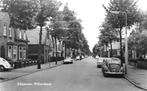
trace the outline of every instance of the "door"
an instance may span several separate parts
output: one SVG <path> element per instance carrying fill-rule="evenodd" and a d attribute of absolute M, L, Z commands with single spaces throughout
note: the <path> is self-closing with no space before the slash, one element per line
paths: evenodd
<path fill-rule="evenodd" d="M 1 57 L 4 58 L 5 58 L 5 47 L 3 46 L 1 46 Z"/>

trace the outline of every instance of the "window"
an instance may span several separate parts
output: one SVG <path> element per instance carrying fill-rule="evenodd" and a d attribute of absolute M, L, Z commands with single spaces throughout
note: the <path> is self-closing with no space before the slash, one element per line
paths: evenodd
<path fill-rule="evenodd" d="M 23 39 L 26 40 L 26 34 L 24 33 L 23 35 Z"/>
<path fill-rule="evenodd" d="M 22 47 L 19 47 L 19 59 L 22 59 L 23 58 L 22 53 L 23 55 Z"/>
<path fill-rule="evenodd" d="M 3 35 L 6 36 L 6 34 L 7 28 L 5 24 L 4 23 L 3 30 Z"/>
<path fill-rule="evenodd" d="M 22 33 L 19 29 L 19 39 L 22 39 Z"/>
<path fill-rule="evenodd" d="M 8 45 L 8 57 L 11 58 L 12 58 L 12 45 Z"/>
<path fill-rule="evenodd" d="M 17 46 L 13 46 L 13 59 L 16 60 L 17 60 Z"/>
<path fill-rule="evenodd" d="M 9 37 L 12 37 L 12 30 L 13 29 L 9 28 Z"/>
<path fill-rule="evenodd" d="M 19 59 L 26 59 L 26 48 L 24 47 L 19 47 Z"/>
<path fill-rule="evenodd" d="M 26 48 L 24 46 L 23 51 L 23 59 L 26 59 Z"/>

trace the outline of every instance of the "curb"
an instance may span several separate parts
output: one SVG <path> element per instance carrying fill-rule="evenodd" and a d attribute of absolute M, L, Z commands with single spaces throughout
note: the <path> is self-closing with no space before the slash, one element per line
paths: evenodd
<path fill-rule="evenodd" d="M 130 77 L 126 76 L 124 78 L 136 87 L 145 91 L 147 91 L 147 88 L 142 87 L 136 84 L 133 80 L 132 80 L 128 78 Z"/>
<path fill-rule="evenodd" d="M 38 72 L 45 70 L 54 68 L 62 65 L 63 63 L 59 64 L 58 64 L 54 66 L 47 68 L 34 71 L 33 72 L 22 75 L 16 77 L 10 78 L 0 78 L 2 79 L 6 79 L 0 82 L 1 83 L 12 80 L 25 76 Z"/>

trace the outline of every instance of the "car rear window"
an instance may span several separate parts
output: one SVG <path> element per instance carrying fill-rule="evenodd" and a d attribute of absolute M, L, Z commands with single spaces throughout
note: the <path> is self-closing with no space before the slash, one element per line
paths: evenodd
<path fill-rule="evenodd" d="M 116 58 L 112 58 L 111 61 L 111 63 L 115 63 L 119 64 L 121 61 L 120 60 Z"/>
<path fill-rule="evenodd" d="M 104 59 L 100 58 L 99 57 L 98 62 L 103 62 L 103 60 Z"/>

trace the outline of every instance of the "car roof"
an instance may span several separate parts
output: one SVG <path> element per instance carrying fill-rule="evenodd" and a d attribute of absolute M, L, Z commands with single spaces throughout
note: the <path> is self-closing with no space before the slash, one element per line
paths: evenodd
<path fill-rule="evenodd" d="M 104 60 L 109 63 L 113 63 L 120 64 L 121 62 L 122 61 L 118 58 L 108 58 Z"/>

